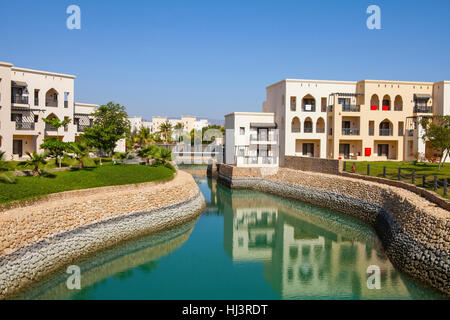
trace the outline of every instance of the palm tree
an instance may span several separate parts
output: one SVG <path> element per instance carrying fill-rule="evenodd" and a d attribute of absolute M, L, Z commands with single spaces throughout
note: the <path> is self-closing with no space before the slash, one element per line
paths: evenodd
<path fill-rule="evenodd" d="M 172 126 L 169 122 L 165 122 L 160 125 L 160 131 L 163 136 L 165 141 L 167 142 L 171 134 L 172 130 Z"/>
<path fill-rule="evenodd" d="M 145 160 L 148 165 L 149 163 L 151 158 L 153 158 L 156 150 L 157 150 L 158 147 L 154 145 L 149 145 L 137 152 L 138 157 L 139 157 Z"/>
<path fill-rule="evenodd" d="M 12 184 L 16 182 L 16 177 L 15 177 L 13 172 L 7 170 L 7 168 L 3 168 L 4 162 L 3 160 L 5 152 L 0 152 L 0 182 Z"/>
<path fill-rule="evenodd" d="M 32 171 L 34 176 L 38 176 L 40 173 L 39 165 L 40 167 L 41 163 L 43 165 L 47 164 L 46 157 L 47 157 L 47 153 L 37 154 L 39 153 L 34 152 L 31 154 L 30 152 L 26 152 L 26 154 L 30 159 L 19 163 L 20 166 L 30 167 L 34 167 Z"/>
<path fill-rule="evenodd" d="M 150 142 L 151 138 L 150 129 L 146 127 L 141 127 L 138 137 L 138 142 L 140 146 L 146 145 Z"/>
<path fill-rule="evenodd" d="M 175 130 L 180 130 L 184 129 L 184 124 L 182 122 L 178 122 L 174 127 Z"/>
<path fill-rule="evenodd" d="M 74 158 L 79 162 L 78 166 L 79 170 L 84 168 L 83 160 L 89 157 L 89 153 L 90 151 L 89 147 L 85 141 L 77 141 L 69 144 L 68 149 L 70 152 L 74 154 Z"/>

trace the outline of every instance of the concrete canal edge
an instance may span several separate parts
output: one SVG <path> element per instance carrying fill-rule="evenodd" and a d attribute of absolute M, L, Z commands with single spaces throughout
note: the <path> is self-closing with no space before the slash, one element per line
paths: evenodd
<path fill-rule="evenodd" d="M 373 182 L 333 175 L 280 168 L 276 174 L 262 176 L 251 170 L 235 170 L 222 165 L 219 172 L 219 182 L 231 188 L 238 189 L 249 189 L 268 193 L 305 202 L 337 211 L 357 218 L 373 227 L 382 242 L 388 257 L 397 268 L 409 276 L 438 290 L 450 297 L 450 212 L 435 205 L 415 194 L 406 190 Z"/>
<path fill-rule="evenodd" d="M 189 174 L 178 171 L 175 178 L 164 183 L 132 185 L 128 188 L 121 186 L 114 191 L 113 187 L 97 188 L 86 197 L 85 206 L 88 215 L 94 218 L 88 222 L 83 215 L 80 221 L 74 220 L 72 215 L 77 208 L 70 209 L 70 200 L 84 201 L 78 192 L 74 192 L 76 200 L 66 195 L 61 198 L 64 202 L 68 202 L 68 207 L 61 207 L 59 201 L 45 203 L 41 202 L 32 208 L 16 208 L 0 213 L 0 227 L 5 228 L 12 228 L 6 223 L 26 223 L 22 227 L 27 229 L 27 224 L 34 224 L 28 231 L 36 233 L 17 245 L 17 241 L 0 255 L 0 299 L 6 299 L 12 297 L 22 290 L 39 280 L 61 268 L 69 265 L 87 256 L 116 245 L 124 241 L 136 238 L 155 232 L 169 229 L 197 218 L 202 212 L 206 205 L 205 200 L 194 180 Z M 56 221 L 50 221 L 54 229 L 51 233 L 41 234 L 35 230 L 48 226 L 49 221 L 42 222 L 43 219 Z M 21 220 L 17 220 L 17 210 L 27 210 L 33 211 L 28 216 Z M 58 223 L 68 217 L 70 224 L 63 227 Z M 98 213 L 106 208 L 111 212 L 99 218 Z M 56 213 L 46 218 L 45 213 L 52 209 Z M 8 240 L 5 235 L 2 240 L 3 247 Z M 158 197 L 165 197 L 161 200 L 162 205 L 158 206 Z M 8 230 L 1 230 L 3 235 Z M 135 209 L 142 206 L 142 210 Z"/>

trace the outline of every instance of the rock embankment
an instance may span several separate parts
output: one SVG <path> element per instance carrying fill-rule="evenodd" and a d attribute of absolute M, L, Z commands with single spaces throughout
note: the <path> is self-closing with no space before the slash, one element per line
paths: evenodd
<path fill-rule="evenodd" d="M 246 176 L 219 176 L 225 183 L 233 188 L 247 188 L 270 193 L 285 197 L 291 198 L 328 208 L 351 215 L 369 224 L 375 229 L 383 244 L 387 254 L 391 260 L 400 270 L 450 296 L 450 212 L 409 191 L 399 188 L 362 180 L 332 175 L 281 168 L 276 174 L 262 177 Z"/>
<path fill-rule="evenodd" d="M 6 210 L 0 213 L 0 298 L 5 298 L 54 271 L 84 256 L 114 245 L 122 241 L 138 237 L 142 235 L 172 227 L 193 219 L 201 213 L 205 205 L 205 201 L 192 176 L 179 170 L 173 180 L 165 182 L 154 182 L 132 185 L 71 191 L 56 195 L 49 196 L 47 200 L 39 200 L 34 205 Z"/>

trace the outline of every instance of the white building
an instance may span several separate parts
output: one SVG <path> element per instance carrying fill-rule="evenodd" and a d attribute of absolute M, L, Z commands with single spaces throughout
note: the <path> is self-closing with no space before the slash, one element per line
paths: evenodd
<path fill-rule="evenodd" d="M 225 156 L 225 164 L 233 164 L 243 167 L 277 167 L 279 162 L 278 139 L 278 132 L 273 113 L 243 112 L 235 112 L 225 116 L 225 143 L 226 147 Z"/>
<path fill-rule="evenodd" d="M 168 122 L 172 125 L 172 129 L 180 123 L 183 125 L 183 130 L 189 132 L 193 129 L 199 130 L 210 125 L 207 119 L 203 119 L 197 120 L 197 117 L 193 116 L 181 116 L 181 119 L 156 116 L 152 117 L 152 121 L 148 121 L 140 117 L 133 116 L 128 118 L 131 124 L 131 131 L 133 132 L 134 130 L 139 131 L 140 128 L 143 127 L 149 128 L 151 133 L 154 133 L 160 131 L 161 124 Z"/>

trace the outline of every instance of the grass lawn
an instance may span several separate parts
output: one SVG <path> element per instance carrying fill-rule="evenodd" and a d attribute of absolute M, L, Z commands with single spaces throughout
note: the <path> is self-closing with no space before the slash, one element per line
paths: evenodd
<path fill-rule="evenodd" d="M 0 183 L 0 203 L 6 203 L 18 200 L 33 198 L 37 198 L 48 194 L 71 190 L 92 188 L 97 187 L 138 183 L 154 181 L 160 181 L 169 179 L 173 177 L 174 171 L 166 167 L 162 166 L 157 167 L 134 165 L 121 165 L 103 164 L 105 165 L 79 170 L 75 170 L 56 172 L 52 173 L 48 176 L 34 177 L 17 177 L 17 184 L 10 184 Z"/>
<path fill-rule="evenodd" d="M 418 186 L 422 186 L 422 175 L 426 174 L 426 189 L 433 190 L 434 175 L 437 175 L 440 182 L 440 187 L 436 192 L 443 196 L 443 189 L 442 185 L 444 177 L 448 179 L 449 187 L 449 194 L 450 192 L 450 163 L 445 163 L 439 172 L 437 163 L 419 163 L 415 164 L 411 162 L 376 161 L 372 162 L 359 162 L 347 161 L 346 170 L 348 172 L 352 172 L 351 168 L 354 162 L 355 163 L 356 169 L 356 173 L 360 174 L 367 175 L 367 165 L 370 164 L 370 176 L 383 177 L 383 167 L 386 166 L 386 178 L 394 180 L 398 180 L 398 168 L 401 167 L 401 181 L 412 183 L 411 175 L 414 170 L 415 172 L 415 184 Z"/>

